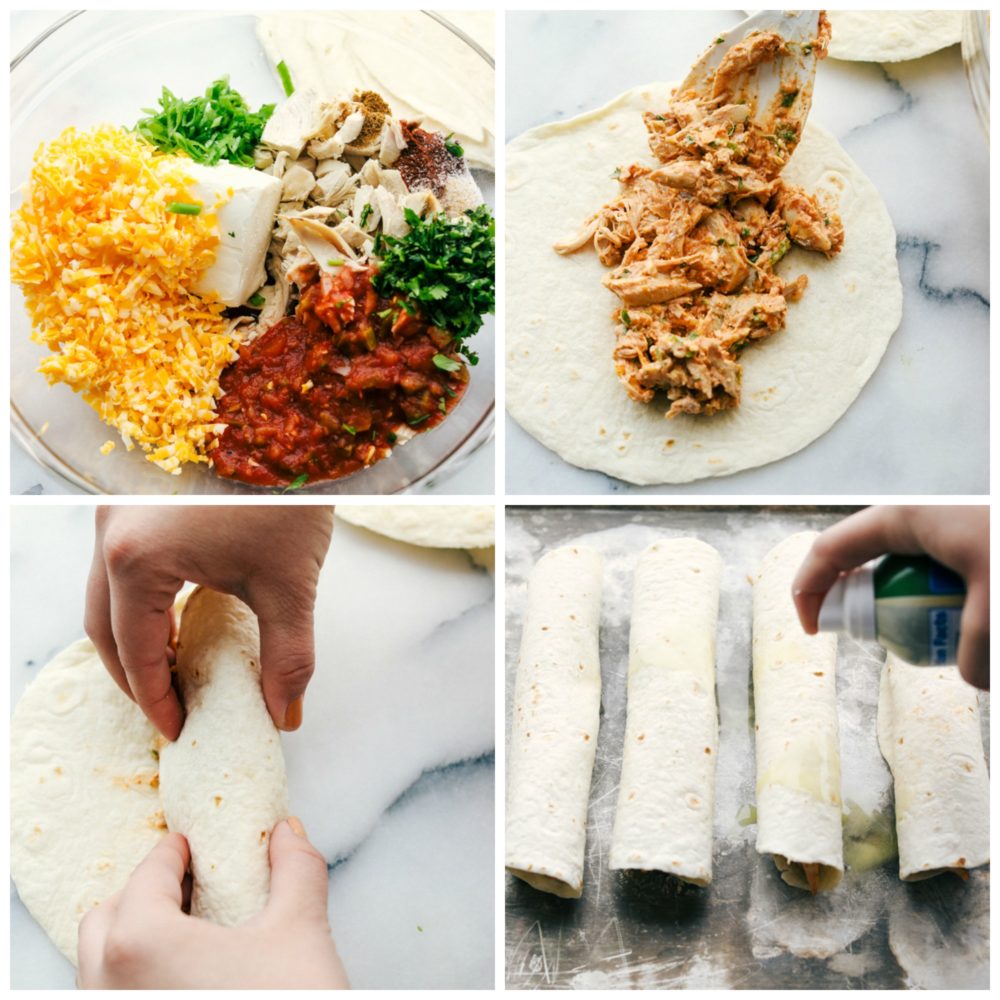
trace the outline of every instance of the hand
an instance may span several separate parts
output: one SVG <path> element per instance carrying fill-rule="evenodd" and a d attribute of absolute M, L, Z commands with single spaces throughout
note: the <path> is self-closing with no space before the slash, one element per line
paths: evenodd
<path fill-rule="evenodd" d="M 803 628 L 809 634 L 816 633 L 819 610 L 826 594 L 839 575 L 885 553 L 906 554 L 928 554 L 960 575 L 965 581 L 967 592 L 961 623 L 958 664 L 964 680 L 984 690 L 989 690 L 989 511 L 987 507 L 953 506 L 942 507 L 924 506 L 903 507 L 875 506 L 851 515 L 819 536 L 798 572 L 793 585 L 793 596 Z"/>
<path fill-rule="evenodd" d="M 170 679 L 174 623 L 172 609 L 178 592 L 187 580 L 240 598 L 257 614 L 260 629 L 262 691 L 270 715 L 278 729 L 295 730 L 301 724 L 303 695 L 314 668 L 313 612 L 318 577 L 332 536 L 333 507 L 291 505 L 271 506 L 97 507 L 94 556 L 87 586 L 85 628 L 112 677 L 167 739 L 176 740 L 183 723 L 183 711 Z"/>
<path fill-rule="evenodd" d="M 293 818 L 276 824 L 270 841 L 271 887 L 269 902 L 262 912 L 238 928 L 225 928 L 183 913 L 185 875 L 191 858 L 186 840 L 179 833 L 166 836 L 135 870 L 125 887 L 86 915 L 80 926 L 78 984 L 82 988 L 108 989 L 349 988 L 348 980 L 330 933 L 327 917 L 327 868 L 323 858 L 307 839 L 299 820 Z"/>

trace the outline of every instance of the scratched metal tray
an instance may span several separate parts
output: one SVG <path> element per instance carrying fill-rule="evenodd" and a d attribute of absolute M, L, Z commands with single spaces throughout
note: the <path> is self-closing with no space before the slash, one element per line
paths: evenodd
<path fill-rule="evenodd" d="M 584 890 L 580 900 L 561 900 L 506 876 L 506 981 L 508 988 L 987 988 L 989 980 L 989 872 L 979 869 L 966 884 L 949 875 L 909 885 L 900 881 L 894 849 L 890 775 L 876 747 L 875 720 L 880 652 L 877 646 L 842 639 L 837 663 L 843 799 L 850 812 L 845 819 L 846 876 L 836 891 L 814 897 L 783 884 L 771 860 L 755 852 L 752 702 L 750 686 L 752 599 L 748 578 L 769 548 L 794 531 L 825 528 L 853 508 L 508 507 L 506 596 L 507 736 L 529 569 L 545 550 L 574 541 L 598 547 L 606 557 L 601 625 L 602 711 L 590 802 Z M 616 800 L 624 729 L 627 658 L 632 579 L 636 557 L 656 537 L 693 534 L 716 547 L 725 559 L 717 644 L 717 683 L 720 714 L 720 748 L 716 783 L 714 877 L 708 889 L 679 888 L 665 877 L 628 878 L 609 870 L 607 858 Z M 982 696 L 984 736 L 988 741 L 988 698 Z"/>

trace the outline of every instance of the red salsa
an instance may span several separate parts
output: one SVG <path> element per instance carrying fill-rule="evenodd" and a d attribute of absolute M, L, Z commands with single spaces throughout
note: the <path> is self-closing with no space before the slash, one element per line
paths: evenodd
<path fill-rule="evenodd" d="M 397 439 L 437 426 L 458 402 L 468 383 L 468 371 L 454 350 L 452 336 L 410 313 L 400 300 L 380 298 L 370 283 L 376 269 L 343 267 L 335 276 L 319 273 L 304 291 L 294 317 L 286 317 L 240 350 L 239 358 L 224 371 L 219 382 L 224 393 L 218 402 L 219 421 L 228 424 L 211 456 L 218 474 L 260 486 L 278 486 L 334 479 L 352 474 L 388 456 Z"/>

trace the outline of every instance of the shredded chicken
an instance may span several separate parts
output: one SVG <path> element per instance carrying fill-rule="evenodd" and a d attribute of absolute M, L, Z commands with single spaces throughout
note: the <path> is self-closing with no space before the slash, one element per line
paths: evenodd
<path fill-rule="evenodd" d="M 740 405 L 742 372 L 739 354 L 749 343 L 766 338 L 784 327 L 788 302 L 798 301 L 806 290 L 806 275 L 786 281 L 774 270 L 793 245 L 833 257 L 843 246 L 844 230 L 838 214 L 801 188 L 783 183 L 780 174 L 797 144 L 804 116 L 794 109 L 799 90 L 785 88 L 760 122 L 743 93 L 757 67 L 782 52 L 786 43 L 780 35 L 757 32 L 732 47 L 719 64 L 706 93 L 676 93 L 664 113 L 643 115 L 651 150 L 658 163 L 654 168 L 634 165 L 619 170 L 620 196 L 589 218 L 578 233 L 553 245 L 564 255 L 592 245 L 602 263 L 610 269 L 603 282 L 622 302 L 616 313 L 615 370 L 631 398 L 649 404 L 662 391 L 670 403 L 666 416 L 714 413 Z M 822 15 L 817 38 L 811 43 L 819 58 L 824 57 L 830 28 Z"/>

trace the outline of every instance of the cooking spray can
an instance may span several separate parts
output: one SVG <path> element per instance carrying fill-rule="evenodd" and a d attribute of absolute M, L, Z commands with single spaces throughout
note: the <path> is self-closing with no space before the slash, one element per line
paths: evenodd
<path fill-rule="evenodd" d="M 888 555 L 878 562 L 866 565 L 841 577 L 829 591 L 820 609 L 818 626 L 821 631 L 843 631 L 860 640 L 874 640 L 907 662 L 916 665 L 936 666 L 956 663 L 961 618 L 966 592 L 964 581 L 954 572 L 927 556 Z"/>

